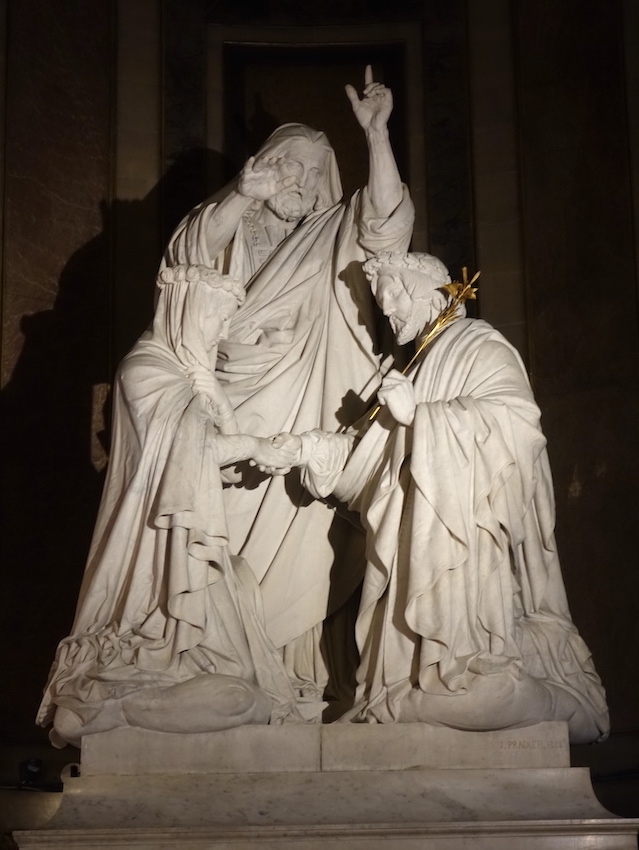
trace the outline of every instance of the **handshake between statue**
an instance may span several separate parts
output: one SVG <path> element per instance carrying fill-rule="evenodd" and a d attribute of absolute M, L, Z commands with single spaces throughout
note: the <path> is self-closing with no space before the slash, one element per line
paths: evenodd
<path fill-rule="evenodd" d="M 257 438 L 252 458 L 248 461 L 250 465 L 269 475 L 277 476 L 285 475 L 290 472 L 292 468 L 299 465 L 301 461 L 302 441 L 300 436 L 287 433 L 281 433 L 267 438 Z"/>

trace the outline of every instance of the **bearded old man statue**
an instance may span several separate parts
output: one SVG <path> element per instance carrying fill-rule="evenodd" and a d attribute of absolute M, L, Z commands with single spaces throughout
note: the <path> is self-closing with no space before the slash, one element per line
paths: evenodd
<path fill-rule="evenodd" d="M 446 310 L 453 320 L 436 333 L 405 375 L 392 369 L 381 383 L 379 415 L 356 435 L 316 431 L 297 437 L 281 434 L 274 443 L 297 451 L 305 485 L 318 499 L 332 494 L 360 514 L 367 536 L 367 563 L 355 632 L 360 656 L 354 709 L 342 719 L 371 722 L 418 721 L 466 730 L 505 729 L 551 720 L 567 721 L 572 742 L 592 742 L 609 732 L 605 696 L 588 650 L 571 621 L 554 538 L 555 511 L 551 476 L 539 414 L 519 353 L 487 322 L 466 318 L 462 300 L 450 302 L 454 287 L 442 262 L 426 254 L 385 253 L 363 264 L 374 294 L 400 344 L 424 337 Z"/>
<path fill-rule="evenodd" d="M 228 339 L 220 344 L 216 375 L 229 395 L 241 432 L 265 436 L 283 431 L 338 430 L 356 421 L 379 386 L 379 347 L 376 341 L 376 315 L 361 263 L 377 251 L 407 250 L 415 213 L 406 188 L 401 182 L 389 140 L 387 122 L 392 109 L 392 92 L 374 79 L 368 67 L 362 100 L 350 85 L 346 89 L 356 117 L 364 131 L 369 151 L 368 185 L 344 202 L 335 155 L 326 135 L 301 124 L 286 124 L 275 131 L 219 200 L 206 201 L 188 215 L 175 232 L 166 250 L 164 264 L 199 263 L 232 275 L 246 286 L 247 296 L 230 323 Z M 232 550 L 246 558 L 260 583 L 268 634 L 282 653 L 295 688 L 320 710 L 328 674 L 319 647 L 325 617 L 343 604 L 360 581 L 364 564 L 362 535 L 321 502 L 313 501 L 293 477 L 271 479 L 245 467 L 234 485 L 223 492 Z"/>

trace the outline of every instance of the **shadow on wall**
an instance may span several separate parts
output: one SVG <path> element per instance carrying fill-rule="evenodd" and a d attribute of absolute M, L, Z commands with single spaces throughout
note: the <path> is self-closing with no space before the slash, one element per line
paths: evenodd
<path fill-rule="evenodd" d="M 3 486 L 2 497 L 3 534 L 1 543 L 4 593 L 0 619 L 5 657 L 1 728 L 10 741 L 35 739 L 34 718 L 56 642 L 70 627 L 77 590 L 103 478 L 91 462 L 92 448 L 93 388 L 109 381 L 108 354 L 109 297 L 108 280 L 110 215 L 104 217 L 102 232 L 72 256 L 60 276 L 57 295 L 52 309 L 23 317 L 19 325 L 25 341 L 11 378 L 2 393 L 3 420 L 2 449 Z"/>
<path fill-rule="evenodd" d="M 191 150 L 176 158 L 160 181 L 143 200 L 102 205 L 102 232 L 72 255 L 61 274 L 53 309 L 21 317 L 20 328 L 25 339 L 14 371 L 2 394 L 1 464 L 3 469 L 1 559 L 4 566 L 0 626 L 4 654 L 0 728 L 5 741 L 29 743 L 46 740 L 46 734 L 34 726 L 34 719 L 58 641 L 69 633 L 102 488 L 109 442 L 110 398 L 108 391 L 117 363 L 152 319 L 154 282 L 165 235 L 171 232 L 186 212 L 205 197 L 206 174 L 219 166 L 220 156 L 211 151 Z M 121 276 L 115 281 L 111 257 L 115 247 Z M 145 256 L 135 251 L 136 244 L 146 245 Z M 161 210 L 163 235 L 157 233 Z"/>

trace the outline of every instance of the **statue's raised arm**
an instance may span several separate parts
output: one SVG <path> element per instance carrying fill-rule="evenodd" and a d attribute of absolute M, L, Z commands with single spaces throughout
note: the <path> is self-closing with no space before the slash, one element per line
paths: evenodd
<path fill-rule="evenodd" d="M 365 71 L 365 84 L 361 100 L 352 85 L 347 85 L 345 89 L 358 122 L 364 130 L 369 151 L 369 170 L 368 189 L 372 205 L 379 216 L 384 217 L 389 216 L 402 200 L 402 187 L 401 180 L 390 142 L 387 124 L 393 108 L 393 98 L 391 90 L 381 83 L 373 81 L 372 67 L 368 65 Z"/>

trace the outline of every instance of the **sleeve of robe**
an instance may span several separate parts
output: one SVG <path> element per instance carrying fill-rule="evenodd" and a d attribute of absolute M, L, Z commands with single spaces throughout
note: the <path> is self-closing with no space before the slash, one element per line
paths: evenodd
<path fill-rule="evenodd" d="M 216 202 L 205 201 L 193 209 L 180 223 L 173 234 L 167 246 L 164 257 L 164 265 L 173 266 L 179 264 L 200 264 L 216 268 L 223 273 L 225 254 L 228 245 L 215 238 L 216 228 L 214 217 L 218 206 Z"/>
<path fill-rule="evenodd" d="M 302 443 L 300 476 L 303 485 L 316 499 L 324 498 L 334 491 L 353 446 L 353 435 L 325 432 L 317 429 L 301 435 Z"/>

